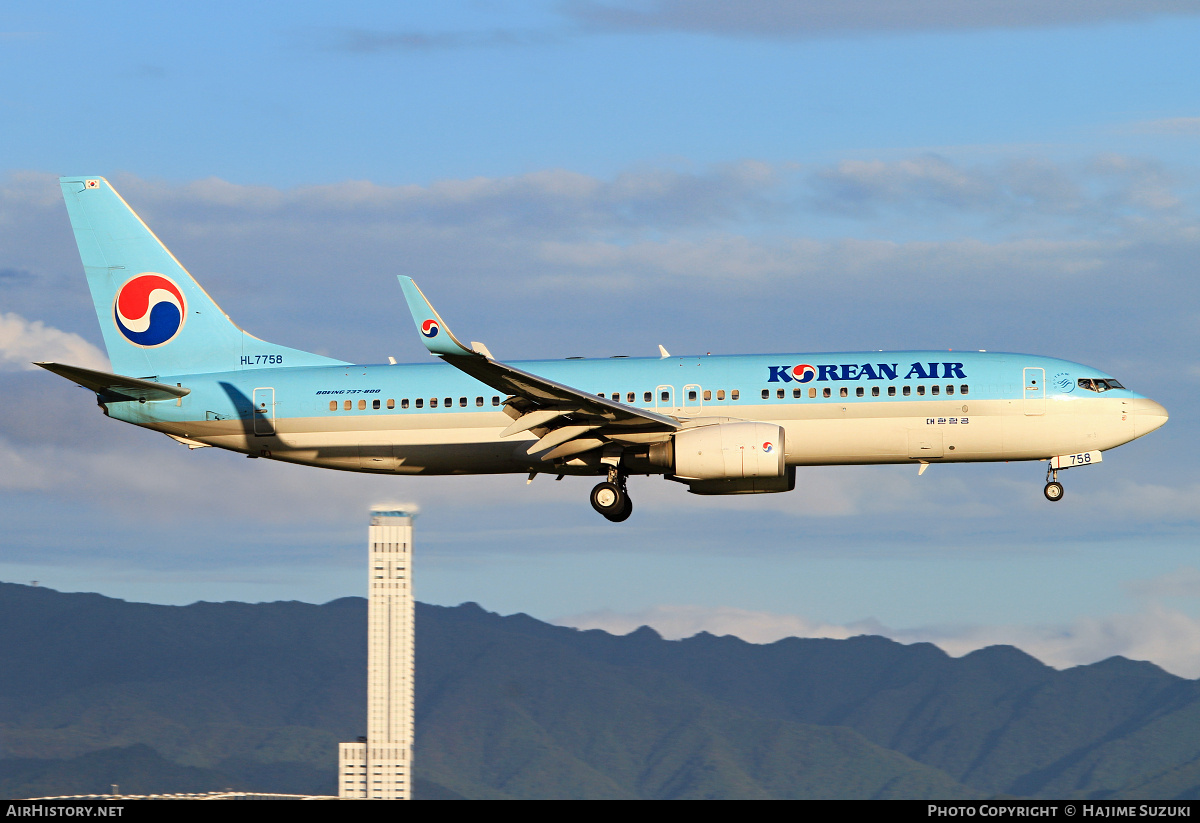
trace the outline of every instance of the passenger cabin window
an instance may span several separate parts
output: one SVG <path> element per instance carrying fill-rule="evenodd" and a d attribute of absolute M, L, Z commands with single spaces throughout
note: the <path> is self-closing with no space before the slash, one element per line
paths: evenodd
<path fill-rule="evenodd" d="M 468 400 L 467 397 L 459 397 L 459 406 L 466 408 Z"/>
<path fill-rule="evenodd" d="M 905 385 L 902 392 L 903 396 L 911 396 L 911 386 Z"/>
<path fill-rule="evenodd" d="M 721 401 L 725 400 L 725 390 L 717 390 L 717 401 Z"/>
<path fill-rule="evenodd" d="M 777 399 L 783 399 L 785 395 L 785 391 L 783 389 L 779 389 L 776 391 L 776 395 Z"/>
<path fill-rule="evenodd" d="M 802 390 L 798 388 L 793 389 L 793 398 L 797 398 L 797 399 L 802 397 Z"/>
<path fill-rule="evenodd" d="M 429 407 L 432 408 L 437 408 L 438 406 L 438 399 L 436 398 L 431 398 L 430 401 Z"/>
<path fill-rule="evenodd" d="M 827 387 L 823 389 L 823 397 L 826 398 L 830 398 L 831 396 L 831 389 Z"/>
<path fill-rule="evenodd" d="M 842 387 L 839 392 L 841 398 L 846 398 L 850 395 L 847 387 Z"/>
<path fill-rule="evenodd" d="M 871 392 L 873 397 L 877 397 L 880 396 L 880 390 L 878 386 L 874 386 L 873 388 L 872 386 L 872 392 Z"/>
<path fill-rule="evenodd" d="M 925 392 L 925 387 L 922 385 L 918 385 L 916 389 L 917 396 L 924 396 Z"/>
<path fill-rule="evenodd" d="M 626 402 L 630 404 L 634 403 L 636 395 L 634 392 L 628 392 L 626 395 Z"/>
<path fill-rule="evenodd" d="M 967 395 L 969 391 L 969 387 L 966 383 L 960 386 L 960 395 Z"/>
<path fill-rule="evenodd" d="M 740 390 L 731 390 L 731 400 L 739 400 L 740 396 Z"/>
<path fill-rule="evenodd" d="M 669 402 L 670 398 L 670 391 L 662 391 L 660 394 L 660 402 Z"/>
<path fill-rule="evenodd" d="M 484 402 L 484 398 L 481 396 L 477 396 L 475 403 L 476 407 L 483 407 L 485 403 Z"/>
<path fill-rule="evenodd" d="M 381 408 L 381 401 L 378 399 L 374 399 L 372 402 L 372 409 L 377 410 Z"/>
<path fill-rule="evenodd" d="M 808 390 L 808 398 L 816 398 L 816 388 L 811 386 Z"/>
<path fill-rule="evenodd" d="M 712 394 L 711 390 L 705 390 L 703 397 L 704 401 L 710 401 L 712 398 Z"/>
<path fill-rule="evenodd" d="M 409 408 L 409 399 L 404 397 L 401 401 L 401 409 L 405 410 Z"/>
<path fill-rule="evenodd" d="M 948 396 L 954 394 L 954 385 L 946 385 L 945 390 Z"/>
<path fill-rule="evenodd" d="M 892 397 L 896 396 L 896 386 L 888 386 L 888 397 Z"/>
<path fill-rule="evenodd" d="M 395 408 L 395 400 L 390 398 L 387 401 L 387 408 L 390 410 Z"/>
<path fill-rule="evenodd" d="M 450 409 L 453 405 L 453 398 L 449 397 L 445 398 L 445 407 Z"/>
<path fill-rule="evenodd" d="M 860 387 L 862 386 L 856 388 L 856 396 L 859 397 L 863 397 L 864 395 L 864 387 Z"/>
<path fill-rule="evenodd" d="M 493 396 L 492 399 L 492 406 L 499 406 L 500 404 L 500 398 L 497 396 Z"/>
<path fill-rule="evenodd" d="M 688 402 L 695 402 L 698 398 L 697 392 L 694 390 L 688 390 Z"/>
<path fill-rule="evenodd" d="M 424 401 L 423 398 L 415 398 L 415 408 L 419 409 L 423 408 Z"/>
<path fill-rule="evenodd" d="M 763 389 L 761 393 L 762 400 L 763 399 L 768 399 L 769 397 L 769 390 L 765 389 Z"/>
<path fill-rule="evenodd" d="M 366 410 L 366 400 L 361 398 L 358 402 L 358 410 Z"/>
<path fill-rule="evenodd" d="M 348 400 L 346 400 L 343 405 L 343 409 L 347 411 L 351 409 L 352 405 L 352 401 Z"/>
<path fill-rule="evenodd" d="M 332 400 L 329 404 L 329 411 L 336 411 L 338 405 L 336 400 Z"/>
<path fill-rule="evenodd" d="M 931 387 L 931 395 L 935 396 L 939 395 L 940 387 L 936 384 Z"/>
<path fill-rule="evenodd" d="M 643 396 L 643 402 L 648 403 L 652 402 L 652 392 L 646 391 Z"/>

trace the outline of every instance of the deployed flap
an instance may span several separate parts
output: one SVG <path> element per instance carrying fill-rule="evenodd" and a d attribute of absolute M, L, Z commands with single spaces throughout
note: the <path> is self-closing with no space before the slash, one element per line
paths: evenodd
<path fill-rule="evenodd" d="M 600 434 L 614 427 L 675 431 L 682 427 L 676 418 L 609 400 L 495 361 L 480 343 L 467 348 L 452 333 L 410 277 L 398 276 L 415 323 L 428 350 L 477 380 L 497 390 L 529 401 L 541 410 L 556 409 L 562 413 L 557 422 L 564 424 L 580 422 L 566 419 L 568 415 L 587 418 L 602 418 Z M 551 420 L 543 421 L 539 418 L 529 426 L 553 424 Z M 510 426 L 505 432 L 511 434 L 523 429 Z"/>
<path fill-rule="evenodd" d="M 98 393 L 115 393 L 134 399 L 148 401 L 177 399 L 186 396 L 192 391 L 188 388 L 165 384 L 83 368 L 48 362 L 38 362 L 34 364 Z"/>

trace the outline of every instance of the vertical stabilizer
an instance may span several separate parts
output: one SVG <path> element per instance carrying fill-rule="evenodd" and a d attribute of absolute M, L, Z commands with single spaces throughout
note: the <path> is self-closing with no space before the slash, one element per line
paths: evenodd
<path fill-rule="evenodd" d="M 341 361 L 262 341 L 236 326 L 103 177 L 72 177 L 59 179 L 112 367 L 117 373 L 138 377 L 288 366 L 339 365 Z"/>

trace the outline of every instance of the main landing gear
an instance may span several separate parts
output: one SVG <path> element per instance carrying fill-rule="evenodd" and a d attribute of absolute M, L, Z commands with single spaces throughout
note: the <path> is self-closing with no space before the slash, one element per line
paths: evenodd
<path fill-rule="evenodd" d="M 1057 481 L 1057 470 L 1051 464 L 1047 469 L 1047 473 L 1046 478 L 1047 482 L 1044 488 L 1044 495 L 1046 499 L 1052 502 L 1057 502 L 1061 500 L 1064 494 L 1064 488 L 1062 484 Z"/>
<path fill-rule="evenodd" d="M 596 511 L 612 522 L 621 522 L 627 519 L 632 511 L 632 502 L 626 487 L 626 479 L 624 474 L 614 469 L 610 469 L 608 480 L 600 483 L 594 487 L 591 493 L 591 504 Z"/>

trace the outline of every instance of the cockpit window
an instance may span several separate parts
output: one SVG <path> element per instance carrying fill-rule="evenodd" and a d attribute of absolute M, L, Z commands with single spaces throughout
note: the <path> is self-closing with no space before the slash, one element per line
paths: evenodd
<path fill-rule="evenodd" d="M 1124 389 L 1123 385 L 1116 380 L 1112 379 L 1088 378 L 1081 378 L 1077 381 L 1079 387 L 1083 389 L 1100 393 L 1115 389 Z"/>

